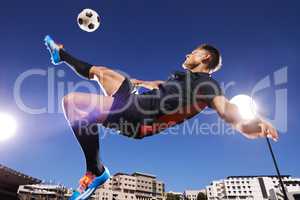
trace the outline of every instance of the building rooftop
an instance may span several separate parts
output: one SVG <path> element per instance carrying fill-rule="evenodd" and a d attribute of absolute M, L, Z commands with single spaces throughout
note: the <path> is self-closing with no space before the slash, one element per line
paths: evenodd
<path fill-rule="evenodd" d="M 138 176 L 142 176 L 152 178 L 156 178 L 156 176 L 155 175 L 147 174 L 148 173 L 135 172 L 132 174 L 125 173 L 119 172 L 113 175 L 116 176 L 122 175 L 131 176 L 136 176 L 134 177 Z"/>
<path fill-rule="evenodd" d="M 148 174 L 146 173 L 136 172 L 131 175 L 133 176 L 143 176 L 151 178 L 156 178 L 156 176 L 154 175 Z"/>
<path fill-rule="evenodd" d="M 24 193 L 39 194 L 44 195 L 57 194 L 57 192 L 68 191 L 66 190 L 68 189 L 61 185 L 52 185 L 37 184 L 33 185 L 24 185 L 20 186 L 18 192 L 19 194 Z"/>
<path fill-rule="evenodd" d="M 227 179 L 232 178 L 250 178 L 263 177 L 267 177 L 276 178 L 279 176 L 275 175 L 259 175 L 253 176 L 255 175 L 248 176 L 250 175 L 246 176 L 248 175 L 244 176 L 228 176 Z M 281 175 L 281 177 L 285 177 L 288 178 L 292 176 L 288 175 Z"/>
<path fill-rule="evenodd" d="M 0 164 L 0 183 L 7 185 L 8 185 L 33 184 L 41 183 L 42 181 L 36 178 L 26 175 L 22 173 L 9 168 Z"/>
<path fill-rule="evenodd" d="M 130 176 L 132 175 L 125 173 L 119 172 L 115 174 L 114 175 L 114 176 L 118 176 L 123 175 Z"/>

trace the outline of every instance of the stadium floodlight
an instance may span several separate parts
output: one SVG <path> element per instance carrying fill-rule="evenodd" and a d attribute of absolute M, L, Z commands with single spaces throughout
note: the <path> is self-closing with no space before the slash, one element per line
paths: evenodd
<path fill-rule="evenodd" d="M 5 113 L 0 113 L 0 141 L 4 141 L 14 136 L 15 133 L 17 128 L 17 124 L 15 119 L 14 118 L 14 117 L 9 114 Z"/>

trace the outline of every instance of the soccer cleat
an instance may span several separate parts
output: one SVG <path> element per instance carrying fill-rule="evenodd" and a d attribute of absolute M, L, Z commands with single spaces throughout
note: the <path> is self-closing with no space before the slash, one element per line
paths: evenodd
<path fill-rule="evenodd" d="M 105 166 L 105 170 L 102 175 L 101 175 L 97 177 L 90 172 L 88 172 L 79 180 L 80 185 L 76 191 L 75 190 L 69 200 L 87 200 L 93 195 L 97 188 L 104 184 L 110 177 L 110 175 L 109 171 Z"/>
<path fill-rule="evenodd" d="M 63 47 L 63 45 L 59 44 L 57 44 L 48 34 L 46 37 L 45 35 L 44 41 L 46 46 L 49 51 L 51 56 L 51 60 L 54 65 L 58 65 L 62 63 L 62 61 L 59 54 L 60 49 L 64 48 Z"/>

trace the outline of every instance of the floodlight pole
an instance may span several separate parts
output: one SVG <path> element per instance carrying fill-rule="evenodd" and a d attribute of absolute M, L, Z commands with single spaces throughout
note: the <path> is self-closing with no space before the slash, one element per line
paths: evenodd
<path fill-rule="evenodd" d="M 273 161 L 277 174 L 279 181 L 280 184 L 283 192 L 284 199 L 287 200 L 288 200 L 288 197 L 283 183 L 279 169 L 276 161 L 275 156 L 273 152 L 272 147 L 270 141 L 268 137 L 266 137 L 266 138 L 268 145 Z"/>

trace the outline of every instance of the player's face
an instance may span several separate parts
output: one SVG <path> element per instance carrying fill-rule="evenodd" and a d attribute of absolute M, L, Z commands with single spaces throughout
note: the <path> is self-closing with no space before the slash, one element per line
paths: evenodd
<path fill-rule="evenodd" d="M 182 66 L 184 67 L 182 68 L 188 69 L 192 69 L 196 67 L 200 64 L 202 63 L 203 59 L 207 57 L 208 55 L 208 54 L 205 50 L 201 49 L 197 49 L 193 51 L 190 54 L 186 55 L 186 58 Z"/>

